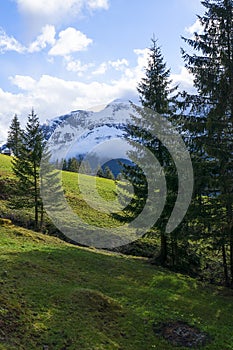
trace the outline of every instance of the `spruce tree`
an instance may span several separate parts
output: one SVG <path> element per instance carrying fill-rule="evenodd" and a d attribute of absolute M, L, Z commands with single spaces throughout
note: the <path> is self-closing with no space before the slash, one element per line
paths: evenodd
<path fill-rule="evenodd" d="M 68 165 L 68 163 L 66 159 L 63 160 L 62 170 L 67 171 Z"/>
<path fill-rule="evenodd" d="M 78 172 L 79 165 L 77 159 L 74 157 L 73 157 L 69 159 L 68 162 L 68 168 L 67 170 L 71 172 Z"/>
<path fill-rule="evenodd" d="M 40 194 L 42 198 L 41 209 L 40 228 L 42 228 L 43 220 L 44 208 L 46 212 L 52 214 L 57 213 L 65 210 L 65 201 L 63 189 L 62 185 L 62 181 L 61 170 L 57 170 L 62 166 L 63 160 L 58 167 L 56 163 L 51 162 L 51 153 L 46 146 L 44 147 L 40 164 Z"/>
<path fill-rule="evenodd" d="M 40 225 L 39 222 L 39 215 L 42 214 L 42 202 L 40 197 L 39 178 L 40 180 L 39 170 L 43 147 L 43 134 L 39 123 L 39 119 L 32 108 L 32 112 L 29 114 L 27 123 L 26 128 L 22 135 L 22 143 L 18 153 L 18 157 L 13 160 L 13 170 L 18 180 L 18 185 L 16 189 L 16 194 L 15 198 L 17 207 L 21 207 L 34 208 L 34 225 L 36 230 L 38 230 Z"/>
<path fill-rule="evenodd" d="M 145 112 L 143 112 L 135 106 L 136 111 L 140 116 L 132 116 L 137 126 L 127 125 L 127 134 L 133 139 L 149 149 L 159 161 L 166 174 L 167 183 L 171 184 L 174 189 L 168 191 L 174 198 L 168 201 L 161 216 L 154 229 L 157 233 L 158 229 L 160 233 L 160 254 L 157 260 L 163 265 L 167 264 L 168 256 L 168 238 L 165 232 L 166 223 L 175 200 L 177 189 L 177 179 L 174 180 L 173 164 L 168 152 L 159 139 L 150 134 L 150 130 L 155 130 L 156 120 L 156 113 L 167 118 L 172 117 L 175 107 L 176 98 L 175 93 L 176 87 L 171 89 L 170 70 L 166 68 L 166 64 L 156 40 L 152 38 L 152 44 L 149 50 L 149 56 L 147 66 L 145 69 L 145 76 L 138 85 L 139 96 L 143 107 L 145 107 Z M 147 195 L 147 187 L 144 176 L 140 167 L 130 166 L 125 165 L 124 170 L 125 175 L 129 180 L 133 179 L 135 192 L 141 203 L 145 203 Z M 144 158 L 143 151 L 140 147 L 133 152 L 140 158 Z M 147 108 L 151 110 L 155 113 L 153 118 L 148 118 Z M 151 203 L 152 207 L 157 204 Z"/>
<path fill-rule="evenodd" d="M 164 62 L 164 58 L 162 54 L 161 49 L 158 45 L 156 40 L 153 38 L 151 38 L 152 44 L 149 50 L 149 57 L 145 71 L 145 76 L 138 85 L 138 89 L 139 97 L 143 107 L 147 107 L 160 114 L 168 116 L 172 114 L 172 103 L 175 99 L 171 97 L 171 93 L 175 91 L 177 87 L 171 88 L 170 69 L 166 69 L 166 63 Z"/>
<path fill-rule="evenodd" d="M 111 169 L 107 166 L 105 166 L 104 169 L 104 177 L 108 179 L 115 180 L 114 174 L 112 173 Z"/>
<path fill-rule="evenodd" d="M 19 155 L 19 151 L 21 146 L 22 140 L 22 131 L 20 125 L 20 123 L 16 114 L 15 114 L 11 122 L 11 123 L 8 134 L 7 143 L 7 147 L 13 152 L 14 156 L 18 157 Z"/>
<path fill-rule="evenodd" d="M 104 171 L 101 165 L 98 165 L 95 171 L 97 177 L 99 177 L 104 178 L 105 176 Z"/>
<path fill-rule="evenodd" d="M 78 171 L 80 174 L 80 172 L 87 175 L 92 175 L 92 169 L 90 165 L 89 161 L 84 159 L 85 160 L 80 161 L 79 163 L 80 163 Z"/>
<path fill-rule="evenodd" d="M 233 139 L 232 135 L 233 129 L 233 0 L 206 0 L 201 2 L 206 9 L 205 15 L 198 17 L 203 29 L 202 34 L 195 33 L 192 39 L 182 38 L 194 51 L 193 55 L 182 50 L 187 69 L 194 75 L 194 85 L 197 90 L 197 95 L 185 95 L 185 102 L 192 114 L 188 119 L 188 128 L 194 129 L 197 136 L 193 138 L 195 146 L 194 154 L 204 165 L 201 170 L 208 169 L 208 173 L 201 177 L 198 190 L 202 213 L 198 219 L 202 223 L 206 233 L 212 236 L 214 248 L 221 248 L 225 279 L 225 284 L 233 286 L 233 155 Z M 208 201 L 202 199 L 204 195 L 208 196 Z M 198 155 L 197 149 L 201 150 Z"/>

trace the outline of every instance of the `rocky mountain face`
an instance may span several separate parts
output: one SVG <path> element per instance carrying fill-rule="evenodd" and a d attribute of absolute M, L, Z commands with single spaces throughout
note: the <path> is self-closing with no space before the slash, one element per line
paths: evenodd
<path fill-rule="evenodd" d="M 50 120 L 42 126 L 46 136 L 48 148 L 52 155 L 53 160 L 67 159 L 72 157 L 83 158 L 87 156 L 89 162 L 94 163 L 102 164 L 117 158 L 125 158 L 129 149 L 129 145 L 125 139 L 125 133 L 124 129 L 127 123 L 129 123 L 132 115 L 136 113 L 130 102 L 115 100 L 100 111 L 96 112 L 80 110 L 74 111 L 68 114 Z"/>

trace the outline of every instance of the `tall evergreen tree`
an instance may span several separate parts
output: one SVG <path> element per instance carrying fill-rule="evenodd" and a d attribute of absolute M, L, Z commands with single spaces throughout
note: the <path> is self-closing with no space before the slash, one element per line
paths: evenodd
<path fill-rule="evenodd" d="M 157 44 L 157 39 L 151 38 L 152 44 L 149 50 L 149 57 L 146 68 L 145 72 L 145 76 L 138 85 L 138 89 L 139 97 L 143 107 L 147 107 L 160 114 L 168 116 L 172 114 L 172 107 L 171 102 L 175 100 L 171 97 L 171 93 L 175 91 L 177 87 L 171 88 L 170 69 L 166 69 L 166 64 L 160 48 Z"/>
<path fill-rule="evenodd" d="M 67 171 L 68 164 L 66 163 L 68 163 L 66 159 L 63 160 L 62 170 Z"/>
<path fill-rule="evenodd" d="M 99 165 L 98 164 L 96 171 L 96 176 L 104 178 L 105 176 L 104 172 L 101 166 Z"/>
<path fill-rule="evenodd" d="M 88 175 L 92 175 L 92 169 L 88 160 L 82 159 L 84 160 L 79 160 L 79 167 L 78 172 L 81 173 Z"/>
<path fill-rule="evenodd" d="M 32 207 L 34 208 L 34 215 L 35 229 L 38 230 L 40 225 L 39 219 L 39 215 L 42 214 L 42 204 L 40 196 L 39 180 L 40 176 L 39 174 L 39 170 L 43 147 L 43 134 L 39 123 L 39 119 L 32 108 L 32 112 L 29 114 L 27 123 L 26 128 L 22 135 L 22 143 L 19 149 L 18 157 L 13 160 L 13 170 L 18 180 L 18 185 L 16 192 L 17 206 Z"/>
<path fill-rule="evenodd" d="M 19 151 L 21 146 L 22 140 L 22 131 L 20 125 L 20 123 L 16 114 L 15 114 L 11 122 L 11 123 L 8 134 L 7 142 L 7 146 L 13 153 L 17 158 L 19 155 Z"/>
<path fill-rule="evenodd" d="M 78 160 L 74 157 L 70 158 L 69 157 L 67 164 L 67 171 L 74 172 L 78 172 L 79 165 Z"/>
<path fill-rule="evenodd" d="M 147 108 L 155 112 L 154 118 L 149 118 L 146 109 L 144 113 L 135 107 L 140 116 L 133 116 L 136 126 L 127 125 L 127 132 L 131 138 L 139 142 L 153 153 L 159 161 L 165 172 L 167 181 L 173 188 L 169 193 L 174 197 L 171 201 L 171 196 L 156 226 L 160 233 L 160 255 L 158 259 L 161 264 L 166 264 L 168 257 L 168 238 L 165 232 L 166 223 L 177 192 L 177 178 L 174 182 L 174 169 L 173 164 L 168 152 L 159 139 L 150 134 L 150 130 L 155 130 L 156 118 L 156 113 L 168 118 L 171 117 L 175 109 L 175 102 L 176 98 L 175 93 L 176 87 L 171 89 L 170 70 L 166 68 L 166 64 L 156 40 L 152 38 L 152 44 L 149 50 L 149 56 L 147 66 L 145 69 L 145 76 L 138 85 L 139 96 L 143 107 Z M 147 194 L 147 186 L 145 183 L 145 177 L 142 173 L 142 169 L 139 167 L 124 166 L 126 177 L 130 180 L 134 179 L 134 187 L 138 197 L 141 198 L 141 202 L 146 200 Z M 135 152 L 143 158 L 143 150 L 137 149 Z"/>
<path fill-rule="evenodd" d="M 112 173 L 111 169 L 107 166 L 105 166 L 104 169 L 104 177 L 108 179 L 115 180 L 114 174 Z"/>
<path fill-rule="evenodd" d="M 63 163 L 58 164 L 58 162 L 53 163 L 51 160 L 51 153 L 46 146 L 43 148 L 43 152 L 40 164 L 40 194 L 42 198 L 41 209 L 40 228 L 42 228 L 43 220 L 44 208 L 47 213 L 53 214 L 65 210 L 65 202 L 63 189 L 62 184 L 62 180 L 61 171 L 57 169 L 59 169 Z"/>
<path fill-rule="evenodd" d="M 189 39 L 183 38 L 188 45 L 194 50 L 195 54 L 190 54 L 182 50 L 187 69 L 194 75 L 194 85 L 198 91 L 196 95 L 185 95 L 186 105 L 194 115 L 189 119 L 189 128 L 196 129 L 194 153 L 204 164 L 208 171 L 198 189 L 200 201 L 204 215 L 198 218 L 204 223 L 205 228 L 213 237 L 214 246 L 222 249 L 223 266 L 226 284 L 233 286 L 233 139 L 232 135 L 233 131 L 233 0 L 206 0 L 201 3 L 206 9 L 205 15 L 198 17 L 203 29 L 202 34 L 194 33 L 194 38 Z M 203 195 L 207 195 L 209 200 L 202 201 Z M 200 152 L 196 152 L 199 147 Z"/>

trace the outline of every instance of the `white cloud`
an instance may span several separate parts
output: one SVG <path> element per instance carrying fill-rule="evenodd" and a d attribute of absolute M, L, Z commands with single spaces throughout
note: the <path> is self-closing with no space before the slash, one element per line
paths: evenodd
<path fill-rule="evenodd" d="M 179 85 L 179 90 L 184 90 L 189 91 L 193 90 L 193 80 L 194 78 L 192 74 L 188 72 L 188 70 L 184 67 L 180 67 L 180 73 L 178 74 L 171 74 L 171 78 L 172 80 L 174 85 Z"/>
<path fill-rule="evenodd" d="M 55 43 L 55 36 L 56 32 L 55 31 L 55 27 L 52 25 L 47 25 L 42 28 L 42 32 L 36 39 L 36 40 L 29 45 L 28 52 L 30 52 L 31 53 L 40 51 L 42 49 L 46 48 L 47 44 L 52 45 L 56 44 Z"/>
<path fill-rule="evenodd" d="M 109 8 L 109 4 L 108 0 L 89 0 L 87 1 L 88 7 L 90 7 L 92 9 L 98 9 L 102 8 L 103 9 L 107 9 Z"/>
<path fill-rule="evenodd" d="M 106 62 L 101 63 L 97 69 L 91 73 L 94 75 L 101 75 L 105 74 L 108 69 L 112 68 L 118 71 L 120 71 L 124 72 L 126 68 L 129 64 L 127 60 L 125 59 L 117 59 L 116 61 L 112 61 L 110 60 Z"/>
<path fill-rule="evenodd" d="M 141 69 L 143 66 L 143 68 L 147 66 L 148 61 L 150 52 L 150 49 L 146 48 L 147 49 L 135 49 L 134 52 L 138 57 L 138 65 Z"/>
<path fill-rule="evenodd" d="M 11 82 L 19 89 L 19 93 L 13 94 L 0 90 L 0 102 L 1 106 L 0 115 L 0 141 L 4 136 L 13 116 L 16 112 L 22 122 L 26 120 L 31 107 L 33 106 L 42 123 L 48 118 L 64 114 L 72 110 L 81 109 L 87 109 L 91 107 L 105 104 L 117 98 L 123 98 L 132 99 L 138 95 L 136 88 L 144 73 L 144 67 L 146 66 L 148 55 L 148 49 L 143 50 L 134 50 L 137 60 L 135 66 L 131 67 L 126 64 L 126 60 L 122 59 L 110 61 L 115 68 L 124 67 L 125 69 L 121 71 L 119 79 L 103 83 L 97 81 L 83 82 L 75 80 L 66 80 L 49 75 L 43 75 L 36 80 L 29 76 L 17 75 L 11 78 Z M 71 71 L 81 71 L 88 68 L 79 61 L 74 61 L 71 57 L 67 57 L 65 62 L 70 65 Z"/>
<path fill-rule="evenodd" d="M 44 49 L 49 45 L 52 46 L 48 53 L 51 56 L 68 56 L 70 53 L 82 51 L 86 50 L 88 46 L 92 43 L 92 39 L 88 38 L 85 34 L 76 29 L 72 27 L 69 27 L 61 31 L 58 35 L 58 39 L 55 38 L 56 34 L 55 27 L 52 25 L 45 25 L 42 29 L 41 34 L 27 47 L 24 46 L 13 37 L 9 37 L 4 31 L 0 29 L 0 53 L 4 53 L 8 51 L 15 51 L 21 54 L 26 52 L 31 53 L 38 52 Z"/>
<path fill-rule="evenodd" d="M 15 94 L 8 92 L 5 91 L 0 88 L 0 103 L 1 107 L 0 118 L 0 144 L 5 142 L 7 138 L 7 134 L 10 122 L 15 114 L 20 115 L 22 111 L 26 111 L 27 109 L 27 113 L 26 116 L 28 115 L 30 107 L 33 106 L 33 101 L 28 98 L 25 101 L 24 95 L 23 93 Z M 23 122 L 21 117 L 19 121 Z"/>
<path fill-rule="evenodd" d="M 22 13 L 30 17 L 34 17 L 36 20 L 43 18 L 46 23 L 52 23 L 60 21 L 71 16 L 73 17 L 79 14 L 83 9 L 87 8 L 92 10 L 103 9 L 108 9 L 109 5 L 108 0 L 15 0 L 21 13 Z"/>
<path fill-rule="evenodd" d="M 130 65 L 129 64 L 127 60 L 125 59 L 119 59 L 115 61 L 109 61 L 109 65 L 111 66 L 115 69 L 119 71 L 124 70 L 126 66 Z"/>
<path fill-rule="evenodd" d="M 32 77 L 28 76 L 25 76 L 17 75 L 13 77 L 10 77 L 10 81 L 15 85 L 19 87 L 20 89 L 28 91 L 33 89 L 35 86 L 36 82 Z"/>
<path fill-rule="evenodd" d="M 14 37 L 10 36 L 7 35 L 4 31 L 5 30 L 0 29 L 0 51 L 1 53 L 5 53 L 7 51 L 15 51 L 19 53 L 21 53 L 25 52 L 26 48 L 17 41 Z"/>
<path fill-rule="evenodd" d="M 137 58 L 137 64 L 134 68 L 134 69 L 127 68 L 125 71 L 125 74 L 128 79 L 133 79 L 135 82 L 135 84 L 139 84 L 137 83 L 141 80 L 145 73 L 145 68 L 147 65 L 149 57 L 150 50 L 147 48 L 143 49 L 135 49 L 134 52 L 136 54 Z"/>
<path fill-rule="evenodd" d="M 69 71 L 74 72 L 78 74 L 78 76 L 82 76 L 84 72 L 85 72 L 89 69 L 95 65 L 91 63 L 87 64 L 83 64 L 80 60 L 74 60 L 71 56 L 67 56 L 65 57 L 66 65 L 66 69 Z"/>
<path fill-rule="evenodd" d="M 146 63 L 147 53 L 147 49 L 144 50 L 134 50 L 137 57 L 137 64 L 130 68 L 127 64 L 128 62 L 124 59 L 112 61 L 107 61 L 117 68 L 125 65 L 125 70 L 122 70 L 120 78 L 107 83 L 92 81 L 88 83 L 75 80 L 66 80 L 49 75 L 42 75 L 40 79 L 36 80 L 29 76 L 17 75 L 11 78 L 11 83 L 18 87 L 20 92 L 16 95 L 0 89 L 0 102 L 1 106 L 0 117 L 0 126 L 5 124 L 5 131 L 9 126 L 10 121 L 15 112 L 19 115 L 22 121 L 25 121 L 32 105 L 43 123 L 48 118 L 66 113 L 75 109 L 86 109 L 90 107 L 105 104 L 116 98 L 130 98 L 137 95 L 136 87 L 144 73 L 144 67 Z M 66 57 L 66 62 L 70 70 L 78 72 L 91 68 L 88 64 L 84 65 L 79 61 L 72 60 L 72 57 Z M 7 133 L 0 127 L 0 139 Z M 9 115 L 8 119 L 4 116 Z"/>
<path fill-rule="evenodd" d="M 83 108 L 87 108 L 91 105 L 101 104 L 109 101 L 115 98 L 122 96 L 122 80 L 116 81 L 112 83 L 101 83 L 95 81 L 88 83 L 72 80 L 66 80 L 48 75 L 42 75 L 39 80 L 36 81 L 28 76 L 17 76 L 11 78 L 12 83 L 24 91 L 22 98 L 26 100 L 34 101 L 33 106 L 41 112 L 47 117 L 67 112 L 72 109 Z M 124 90 L 132 91 L 132 87 L 129 84 Z"/>
<path fill-rule="evenodd" d="M 202 27 L 201 23 L 199 19 L 197 19 L 194 24 L 190 26 L 185 28 L 185 31 L 193 36 L 193 35 L 196 31 L 197 34 L 202 34 L 203 32 L 203 25 Z"/>
<path fill-rule="evenodd" d="M 16 112 L 23 126 L 31 109 L 33 106 L 41 121 L 45 123 L 45 119 L 61 115 L 75 109 L 87 109 L 90 107 L 105 104 L 117 98 L 130 98 L 136 94 L 135 81 L 135 77 L 130 80 L 124 76 L 118 80 L 108 83 L 103 83 L 95 81 L 88 83 L 72 80 L 65 80 L 49 75 L 42 75 L 37 81 L 28 76 L 23 76 L 17 75 L 11 78 L 11 82 L 18 87 L 20 92 L 14 94 L 0 89 L 0 102 L 1 106 L 0 117 L 0 140 L 5 140 L 11 119 Z"/>
<path fill-rule="evenodd" d="M 70 11 L 74 6 L 76 4 L 80 6 L 81 5 L 81 1 L 69 0 L 63 1 L 65 0 L 49 0 L 51 1 L 43 0 L 38 1 L 32 0 L 16 0 L 17 3 L 20 10 L 24 13 L 32 15 L 47 15 L 45 16 L 53 15 L 59 12 L 68 11 Z"/>
<path fill-rule="evenodd" d="M 102 62 L 104 63 L 101 63 L 97 69 L 92 72 L 93 75 L 101 75 L 105 74 L 108 68 L 108 64 L 106 62 Z"/>
<path fill-rule="evenodd" d="M 68 28 L 64 30 L 59 33 L 59 38 L 51 49 L 50 48 L 49 54 L 54 56 L 59 55 L 63 56 L 68 55 L 73 52 L 83 51 L 84 50 L 92 43 L 92 39 L 88 38 L 86 35 L 72 27 L 68 27 Z"/>

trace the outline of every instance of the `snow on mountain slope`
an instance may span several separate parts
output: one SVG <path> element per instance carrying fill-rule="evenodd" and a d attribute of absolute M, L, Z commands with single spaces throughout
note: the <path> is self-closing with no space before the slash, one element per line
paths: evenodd
<path fill-rule="evenodd" d="M 66 115 L 55 118 L 47 122 L 43 127 L 52 156 L 52 160 L 84 156 L 88 153 L 97 154 L 99 159 L 105 161 L 117 157 L 119 158 L 126 157 L 126 153 L 129 147 L 126 142 L 123 141 L 124 137 L 124 127 L 130 119 L 132 114 L 135 112 L 130 102 L 120 100 L 116 100 L 109 104 L 102 110 L 97 112 L 78 110 Z"/>

